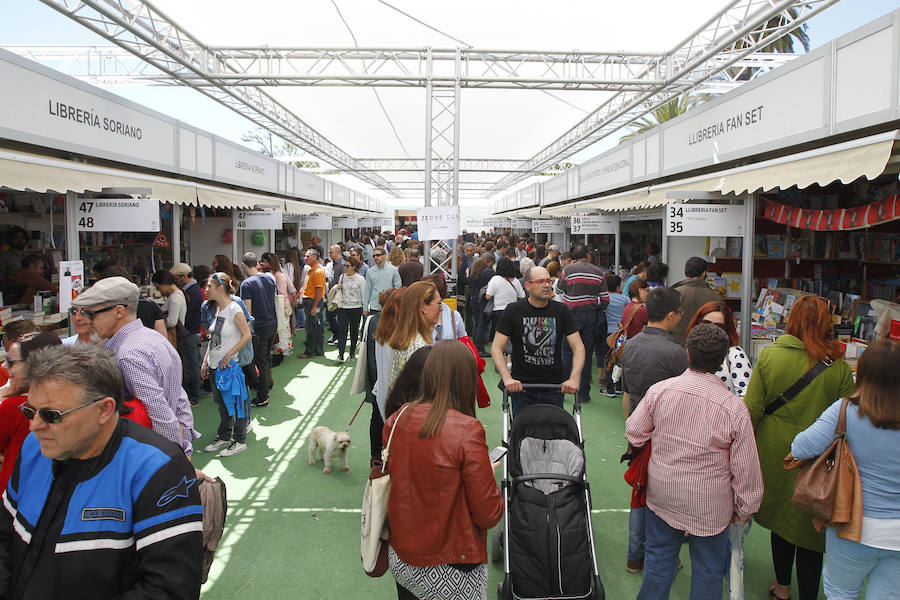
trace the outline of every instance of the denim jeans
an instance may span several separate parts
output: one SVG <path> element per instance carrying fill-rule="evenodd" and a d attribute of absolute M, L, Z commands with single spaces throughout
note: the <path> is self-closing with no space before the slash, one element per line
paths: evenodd
<path fill-rule="evenodd" d="M 645 528 L 645 524 L 646 514 L 648 510 L 645 506 L 640 508 L 631 508 L 629 518 L 629 534 L 627 556 L 627 560 L 634 561 L 643 561 L 645 557 L 645 543 L 646 539 Z"/>
<path fill-rule="evenodd" d="M 521 392 L 514 392 L 510 393 L 512 416 L 514 417 L 523 409 L 528 406 L 536 404 L 550 404 L 563 408 L 564 397 L 561 391 L 557 390 L 541 389 L 534 389 Z"/>
<path fill-rule="evenodd" d="M 192 403 L 196 403 L 200 394 L 200 333 L 189 334 L 180 340 L 177 345 L 177 349 L 182 361 L 182 386 L 187 394 Z"/>
<path fill-rule="evenodd" d="M 589 401 L 590 388 L 592 373 L 592 360 L 594 348 L 594 339 L 598 321 L 597 311 L 573 311 L 572 315 L 585 348 L 585 363 L 581 372 L 578 396 L 582 401 Z M 573 357 L 573 353 L 568 343 L 564 343 L 562 348 L 563 364 L 567 376 L 571 373 Z"/>
<path fill-rule="evenodd" d="M 671 527 L 648 507 L 646 513 L 646 546 L 643 581 L 636 600 L 657 600 L 669 598 L 670 589 L 677 571 L 678 554 L 686 532 Z M 691 557 L 691 579 L 690 600 L 721 600 L 723 584 L 726 571 L 726 558 L 728 538 L 728 527 L 721 532 L 712 536 L 703 537 L 691 535 L 688 539 Z"/>
<path fill-rule="evenodd" d="M 824 590 L 828 600 L 846 600 L 859 598 L 864 580 L 866 580 L 866 597 L 875 599 L 896 597 L 898 586 L 900 582 L 900 552 L 875 548 L 856 542 L 839 538 L 835 529 L 829 528 L 826 532 L 826 548 L 824 572 Z"/>
<path fill-rule="evenodd" d="M 213 384 L 212 389 L 213 399 L 218 409 L 220 417 L 220 422 L 217 433 L 218 437 L 223 440 L 233 440 L 239 443 L 246 443 L 246 431 L 250 415 L 250 401 L 249 394 L 244 407 L 244 418 L 237 418 L 237 410 L 234 416 L 229 415 L 224 403 L 220 390 L 215 386 L 216 369 L 209 369 L 209 376 Z"/>
<path fill-rule="evenodd" d="M 312 316 L 313 298 L 303 298 L 303 306 L 306 317 L 306 333 L 305 354 L 311 356 L 324 354 L 324 326 L 323 321 L 319 318 L 323 318 L 322 303 L 320 301 L 318 314 Z"/>
<path fill-rule="evenodd" d="M 254 326 L 254 330 L 252 339 L 254 354 L 254 363 L 258 372 L 256 382 L 257 398 L 259 402 L 269 398 L 269 375 L 271 371 L 271 355 L 276 333 L 276 324 L 264 327 Z"/>

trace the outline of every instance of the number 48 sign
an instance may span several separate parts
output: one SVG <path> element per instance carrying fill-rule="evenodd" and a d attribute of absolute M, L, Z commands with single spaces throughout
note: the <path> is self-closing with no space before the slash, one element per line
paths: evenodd
<path fill-rule="evenodd" d="M 134 232 L 156 232 L 160 231 L 159 210 L 159 199 L 142 199 L 120 198 L 118 199 L 105 199 L 83 200 L 76 205 L 76 231 L 95 232 L 121 231 Z"/>
<path fill-rule="evenodd" d="M 743 237 L 746 211 L 745 205 L 701 204 L 680 203 L 667 205 L 667 219 L 666 232 L 668 236 L 692 236 L 697 237 L 712 236 Z"/>

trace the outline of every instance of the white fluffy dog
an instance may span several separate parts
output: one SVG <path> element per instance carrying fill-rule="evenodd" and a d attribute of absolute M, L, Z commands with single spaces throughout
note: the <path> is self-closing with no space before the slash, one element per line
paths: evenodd
<path fill-rule="evenodd" d="M 316 451 L 320 450 L 324 463 L 323 473 L 327 474 L 331 472 L 331 465 L 336 453 L 340 455 L 342 470 L 350 471 L 347 461 L 347 451 L 351 443 L 350 435 L 346 432 L 335 432 L 325 426 L 318 426 L 313 429 L 309 437 L 308 448 L 308 463 L 313 466 L 317 461 Z"/>

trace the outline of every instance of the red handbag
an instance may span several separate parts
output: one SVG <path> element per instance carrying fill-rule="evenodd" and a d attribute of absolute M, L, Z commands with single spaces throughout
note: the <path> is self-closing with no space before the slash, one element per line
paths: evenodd
<path fill-rule="evenodd" d="M 490 406 L 490 396 L 485 387 L 482 380 L 481 375 L 485 370 L 486 362 L 483 357 L 479 356 L 479 353 L 473 342 L 469 336 L 464 336 L 457 339 L 467 346 L 475 359 L 477 368 L 478 378 L 478 383 L 477 402 L 479 408 L 485 408 Z"/>
<path fill-rule="evenodd" d="M 649 439 L 644 447 L 635 450 L 635 455 L 630 465 L 624 475 L 624 479 L 632 488 L 632 495 L 630 507 L 634 508 L 640 508 L 646 506 L 646 499 L 649 459 L 651 455 L 651 443 Z"/>

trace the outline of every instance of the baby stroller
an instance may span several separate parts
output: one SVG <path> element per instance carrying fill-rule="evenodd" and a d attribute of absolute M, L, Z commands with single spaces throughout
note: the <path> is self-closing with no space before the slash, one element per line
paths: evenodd
<path fill-rule="evenodd" d="M 541 599 L 567 600 L 572 599 L 605 600 L 605 593 L 598 574 L 591 519 L 591 498 L 585 471 L 580 402 L 576 399 L 572 415 L 558 407 L 550 405 L 532 405 L 520 411 L 510 427 L 510 406 L 508 392 L 504 388 L 502 405 L 503 417 L 503 442 L 510 450 L 503 460 L 503 476 L 502 489 L 505 503 L 503 529 L 494 533 L 493 558 L 498 563 L 502 548 L 505 576 L 498 589 L 498 600 Z M 525 389 L 558 389 L 558 385 L 524 384 Z"/>

